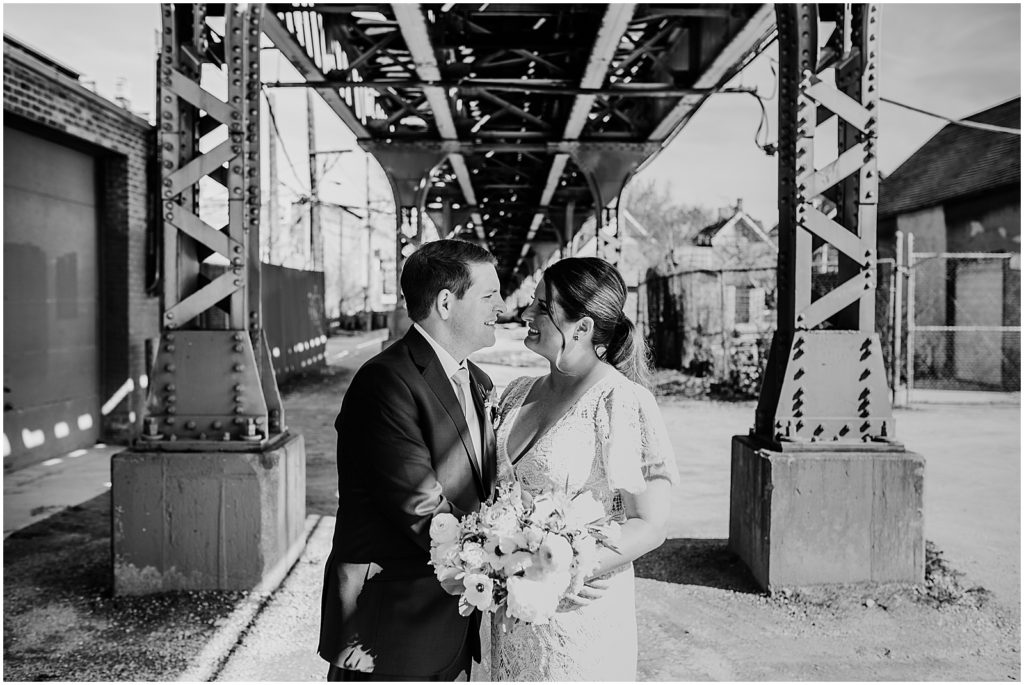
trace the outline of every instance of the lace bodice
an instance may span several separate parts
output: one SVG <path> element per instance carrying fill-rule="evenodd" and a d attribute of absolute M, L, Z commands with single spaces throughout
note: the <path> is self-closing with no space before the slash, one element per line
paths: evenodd
<path fill-rule="evenodd" d="M 500 401 L 496 434 L 499 482 L 517 478 L 531 492 L 568 485 L 570 494 L 588 490 L 615 517 L 624 519 L 620 491 L 643 493 L 649 481 L 660 477 L 675 483 L 679 476 L 665 427 L 653 394 L 616 372 L 601 379 L 585 393 L 521 455 L 508 454 L 509 433 L 528 394 L 539 378 L 519 377 L 509 384 Z M 559 613 L 548 625 L 530 626 L 521 623 L 507 633 L 493 629 L 490 671 L 493 680 L 561 681 L 636 680 L 636 636 L 632 566 L 610 578 L 611 589 L 597 602 L 574 611 Z"/>
<path fill-rule="evenodd" d="M 503 480 L 518 478 L 527 489 L 534 492 L 553 486 L 561 487 L 568 483 L 571 494 L 589 489 L 608 511 L 621 517 L 621 500 L 617 495 L 618 489 L 640 494 L 650 479 L 664 478 L 674 482 L 679 478 L 670 443 L 654 397 L 650 392 L 617 373 L 611 373 L 589 388 L 523 455 L 509 455 L 508 450 L 509 434 L 523 404 L 539 377 L 518 377 L 507 387 L 499 405 L 497 439 L 498 479 Z"/>

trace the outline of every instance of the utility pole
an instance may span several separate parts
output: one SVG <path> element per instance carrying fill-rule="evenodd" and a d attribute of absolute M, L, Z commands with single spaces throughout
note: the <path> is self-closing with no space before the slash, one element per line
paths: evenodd
<path fill-rule="evenodd" d="M 279 213 L 277 158 L 277 134 L 276 127 L 272 124 L 268 126 L 269 176 L 268 219 L 266 223 L 267 257 L 267 263 L 276 264 L 275 253 L 276 236 L 275 231 Z M 268 103 L 271 112 L 276 111 L 275 96 L 270 90 L 267 94 Z"/>
<path fill-rule="evenodd" d="M 372 279 L 373 245 L 372 247 L 373 231 L 371 219 L 370 192 L 370 153 L 366 152 L 364 157 L 365 161 L 365 208 L 367 239 L 367 244 L 366 283 L 364 291 L 364 311 L 366 316 L 365 329 L 368 331 L 372 330 L 372 315 L 370 309 L 369 296 Z"/>
<path fill-rule="evenodd" d="M 320 219 L 320 204 L 318 190 L 317 156 L 315 138 L 315 123 L 312 90 L 307 89 L 306 94 L 310 188 L 310 261 L 313 270 L 323 270 L 323 250 Z"/>

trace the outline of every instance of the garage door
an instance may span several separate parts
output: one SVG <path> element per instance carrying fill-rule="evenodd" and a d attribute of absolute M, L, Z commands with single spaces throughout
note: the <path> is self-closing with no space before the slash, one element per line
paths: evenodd
<path fill-rule="evenodd" d="M 96 161 L 93 156 L 5 125 L 3 145 L 4 165 L 4 262 L 3 289 L 4 471 L 44 460 L 97 442 L 99 427 L 98 262 Z"/>

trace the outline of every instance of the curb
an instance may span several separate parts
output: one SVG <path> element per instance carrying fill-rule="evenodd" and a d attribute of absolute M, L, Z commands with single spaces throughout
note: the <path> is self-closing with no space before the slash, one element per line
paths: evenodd
<path fill-rule="evenodd" d="M 200 654 L 193 660 L 188 669 L 177 678 L 177 682 L 211 682 L 223 667 L 243 636 L 290 573 L 301 556 L 309 540 L 325 518 L 320 515 L 310 515 L 306 517 L 303 535 L 291 546 L 285 555 L 263 579 L 232 612 L 210 638 Z"/>

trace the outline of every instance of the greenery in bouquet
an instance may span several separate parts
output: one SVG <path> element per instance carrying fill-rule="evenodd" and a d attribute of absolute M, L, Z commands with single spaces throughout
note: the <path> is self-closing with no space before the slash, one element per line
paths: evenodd
<path fill-rule="evenodd" d="M 493 503 L 484 503 L 479 511 L 468 514 L 461 521 L 450 514 L 440 514 L 433 519 L 430 529 L 431 543 L 431 561 L 438 579 L 448 592 L 460 596 L 459 608 L 461 615 L 468 615 L 475 609 L 492 612 L 503 610 L 508 619 L 534 624 L 545 624 L 554 615 L 563 599 L 577 594 L 596 567 L 598 546 L 613 549 L 619 528 L 589 491 L 569 496 L 567 488 L 553 487 L 533 496 L 517 482 L 499 488 Z"/>

